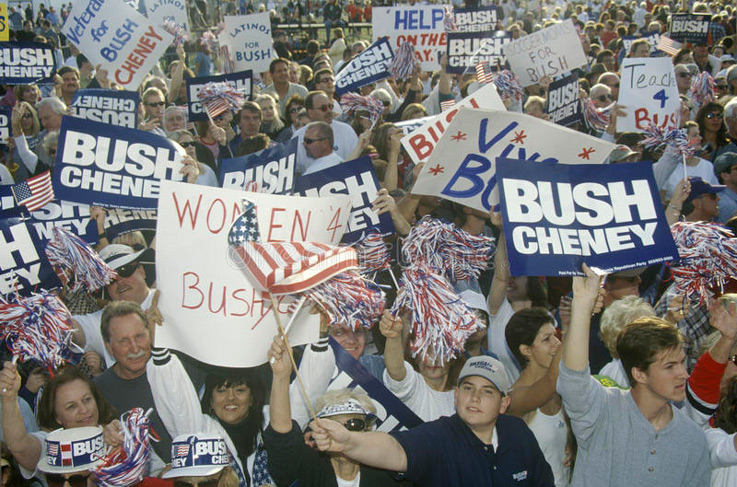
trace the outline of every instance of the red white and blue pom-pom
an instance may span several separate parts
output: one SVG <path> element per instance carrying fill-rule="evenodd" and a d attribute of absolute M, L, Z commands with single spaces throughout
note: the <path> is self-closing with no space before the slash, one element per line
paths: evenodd
<path fill-rule="evenodd" d="M 165 31 L 174 36 L 174 40 L 172 44 L 176 47 L 180 46 L 189 39 L 189 35 L 185 28 L 183 24 L 175 21 L 173 17 L 166 17 L 162 26 Z"/>
<path fill-rule="evenodd" d="M 482 235 L 475 236 L 444 221 L 427 216 L 413 226 L 403 243 L 402 251 L 404 260 L 412 265 L 421 265 L 435 270 L 445 276 L 451 281 L 464 280 L 478 276 L 483 270 L 487 268 L 495 250 L 494 239 Z"/>
<path fill-rule="evenodd" d="M 200 44 L 207 47 L 212 53 L 218 48 L 219 44 L 218 37 L 212 32 L 207 30 L 202 33 L 200 40 Z"/>
<path fill-rule="evenodd" d="M 728 228 L 715 223 L 703 222 L 676 222 L 670 227 L 679 253 L 679 262 L 670 265 L 677 291 L 684 294 L 692 300 L 696 300 L 700 303 L 709 302 L 714 295 L 715 291 L 723 292 L 724 286 L 729 280 L 737 275 L 737 240 Z"/>
<path fill-rule="evenodd" d="M 209 82 L 203 86 L 198 95 L 201 101 L 211 117 L 215 117 L 227 111 L 236 112 L 240 110 L 246 100 L 244 94 L 225 82 Z"/>
<path fill-rule="evenodd" d="M 364 275 L 371 276 L 380 271 L 391 268 L 391 255 L 382 237 L 378 232 L 372 231 L 367 234 L 363 239 L 354 246 L 357 252 L 360 272 Z"/>
<path fill-rule="evenodd" d="M 89 292 L 93 292 L 105 286 L 117 277 L 116 272 L 106 264 L 92 248 L 83 240 L 68 230 L 58 227 L 54 227 L 53 236 L 47 245 L 45 251 L 47 258 L 59 275 L 60 279 L 66 284 L 69 280 L 70 275 L 74 281 L 70 289 L 73 293 L 83 287 Z"/>
<path fill-rule="evenodd" d="M 344 112 L 353 117 L 357 111 L 368 111 L 370 123 L 372 128 L 383 114 L 384 107 L 382 102 L 375 98 L 368 96 L 364 96 L 351 92 L 349 92 L 342 95 L 340 99 L 340 104 Z"/>
<path fill-rule="evenodd" d="M 645 130 L 646 136 L 641 143 L 643 147 L 647 148 L 656 149 L 664 145 L 671 147 L 676 153 L 689 157 L 696 152 L 696 147 L 693 140 L 688 140 L 686 129 L 673 129 L 666 132 L 660 127 L 654 124 L 650 124 Z"/>
<path fill-rule="evenodd" d="M 444 6 L 444 18 L 443 23 L 445 32 L 454 32 L 458 31 L 457 26 L 455 19 L 454 7 L 452 5 Z"/>
<path fill-rule="evenodd" d="M 43 290 L 26 298 L 14 295 L 4 298 L 0 295 L 0 339 L 4 340 L 9 350 L 22 362 L 29 360 L 34 360 L 44 363 L 49 370 L 53 370 L 64 362 L 70 355 L 69 344 L 73 327 L 71 314 L 61 300 L 54 295 Z"/>
<path fill-rule="evenodd" d="M 711 102 L 715 100 L 715 94 L 716 86 L 711 74 L 706 71 L 702 71 L 696 78 L 691 86 L 690 90 L 691 98 L 698 106 L 702 106 L 707 103 Z"/>
<path fill-rule="evenodd" d="M 149 416 L 153 409 L 149 409 L 146 413 L 142 408 L 134 408 L 121 416 L 121 425 L 123 430 L 124 442 L 122 446 L 110 450 L 103 459 L 103 463 L 94 470 L 99 485 L 106 487 L 127 487 L 139 483 L 145 475 L 151 455 L 151 423 Z"/>
<path fill-rule="evenodd" d="M 391 311 L 395 318 L 405 309 L 411 312 L 410 330 L 413 337 L 410 346 L 413 358 L 419 356 L 424 360 L 432 360 L 443 364 L 458 356 L 468 338 L 477 330 L 479 325 L 475 313 L 460 297 L 454 290 L 445 277 L 424 266 L 412 266 L 404 271 L 399 291 Z"/>
<path fill-rule="evenodd" d="M 583 99 L 584 108 L 583 112 L 585 124 L 592 129 L 601 132 L 606 130 L 610 122 L 610 108 L 599 109 L 590 98 Z"/>
<path fill-rule="evenodd" d="M 495 75 L 493 81 L 496 86 L 500 96 L 503 98 L 508 98 L 517 101 L 521 101 L 524 95 L 524 91 L 517 76 L 509 70 L 502 70 Z"/>
<path fill-rule="evenodd" d="M 415 54 L 414 45 L 409 42 L 404 42 L 397 51 L 392 61 L 389 65 L 387 69 L 397 81 L 403 81 L 413 76 L 415 72 L 418 62 Z"/>
<path fill-rule="evenodd" d="M 331 323 L 338 323 L 356 330 L 360 328 L 370 329 L 383 313 L 385 302 L 384 292 L 374 283 L 362 277 L 357 271 L 347 271 L 305 291 L 304 296 L 318 305 L 327 315 Z"/>

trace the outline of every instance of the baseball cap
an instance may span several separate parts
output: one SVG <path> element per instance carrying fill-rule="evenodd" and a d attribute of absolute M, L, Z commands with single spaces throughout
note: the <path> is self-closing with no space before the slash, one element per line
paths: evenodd
<path fill-rule="evenodd" d="M 365 416 L 368 418 L 375 416 L 373 412 L 365 408 L 360 402 L 353 398 L 348 398 L 346 401 L 336 404 L 327 405 L 316 414 L 316 417 L 323 418 L 346 414 L 360 414 Z"/>
<path fill-rule="evenodd" d="M 155 267 L 155 250 L 148 248 L 138 251 L 127 245 L 119 244 L 110 244 L 102 249 L 99 254 L 103 261 L 114 270 L 116 270 L 125 265 L 137 260 L 143 265 L 146 272 L 146 283 L 151 286 L 155 281 L 156 276 Z"/>
<path fill-rule="evenodd" d="M 721 173 L 729 170 L 732 166 L 737 165 L 737 153 L 733 152 L 726 152 L 717 157 L 714 163 L 714 173 L 718 178 Z"/>
<path fill-rule="evenodd" d="M 633 155 L 638 154 L 638 152 L 634 151 L 628 146 L 623 144 L 619 144 L 612 151 L 609 156 L 609 163 L 614 163 L 622 161 Z"/>
<path fill-rule="evenodd" d="M 37 465 L 38 470 L 47 473 L 67 473 L 78 472 L 92 469 L 102 463 L 105 452 L 105 446 L 102 427 L 84 427 L 64 429 L 58 429 L 48 434 L 44 442 L 44 451 Z"/>
<path fill-rule="evenodd" d="M 511 387 L 503 364 L 494 358 L 482 355 L 474 357 L 468 360 L 463 367 L 459 375 L 458 382 L 459 385 L 466 377 L 475 376 L 483 377 L 491 382 L 502 394 L 506 395 Z"/>
<path fill-rule="evenodd" d="M 720 192 L 727 188 L 723 185 L 713 185 L 705 181 L 699 177 L 690 177 L 689 181 L 691 185 L 691 192 L 685 202 L 690 202 L 699 197 L 705 194 L 715 194 Z"/>
<path fill-rule="evenodd" d="M 172 478 L 194 476 L 196 477 L 214 475 L 230 464 L 230 452 L 223 438 L 217 435 L 193 434 L 178 435 L 172 442 L 171 459 L 172 469 L 164 474 L 161 478 Z"/>

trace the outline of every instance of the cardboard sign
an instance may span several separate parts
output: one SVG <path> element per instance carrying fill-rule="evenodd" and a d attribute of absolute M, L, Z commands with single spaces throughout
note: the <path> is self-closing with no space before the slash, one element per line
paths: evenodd
<path fill-rule="evenodd" d="M 48 44 L 32 42 L 13 42 L 0 44 L 0 84 L 21 85 L 39 83 L 50 83 L 55 70 L 54 52 Z"/>
<path fill-rule="evenodd" d="M 652 32 L 645 36 L 626 36 L 622 37 L 623 46 L 623 50 L 627 53 L 629 53 L 633 42 L 640 39 L 646 39 L 650 47 L 650 51 L 651 57 L 657 50 L 657 46 L 660 39 L 660 34 L 657 32 Z"/>
<path fill-rule="evenodd" d="M 75 94 L 71 108 L 72 115 L 83 119 L 135 129 L 137 125 L 139 98 L 138 92 L 119 90 L 91 89 L 78 89 Z"/>
<path fill-rule="evenodd" d="M 307 175 L 302 175 L 295 186 L 295 193 L 303 196 L 316 197 L 327 197 L 338 194 L 347 194 L 351 199 L 351 213 L 347 223 L 347 227 L 342 243 L 352 244 L 362 239 L 366 233 L 375 228 L 380 234 L 393 234 L 395 230 L 391 217 L 388 212 L 378 216 L 372 209 L 372 203 L 376 198 L 380 187 L 370 157 L 365 156 L 358 159 L 350 161 Z"/>
<path fill-rule="evenodd" d="M 5 106 L 0 107 L 0 144 L 5 144 L 7 139 L 12 136 L 11 125 L 11 117 L 12 111 L 11 107 Z"/>
<path fill-rule="evenodd" d="M 487 7 L 460 9 L 454 9 L 454 17 L 457 29 L 457 32 L 488 32 L 496 30 L 498 20 L 497 7 L 493 6 Z"/>
<path fill-rule="evenodd" d="M 93 65 L 101 64 L 107 68 L 110 74 L 109 78 L 128 90 L 135 91 L 149 72 L 156 64 L 175 38 L 158 25 L 152 25 L 149 20 L 127 4 L 114 0 L 81 0 L 73 3 L 72 9 L 62 29 L 63 34 L 82 51 Z"/>
<path fill-rule="evenodd" d="M 688 42 L 696 44 L 709 44 L 709 38 L 711 14 L 672 14 L 671 19 L 670 32 L 669 37 L 680 42 Z"/>
<path fill-rule="evenodd" d="M 501 110 L 507 110 L 498 93 L 496 87 L 493 83 L 489 83 L 465 98 L 448 110 L 438 115 L 421 119 L 430 118 L 421 127 L 414 130 L 401 140 L 402 145 L 416 164 L 427 159 L 442 136 L 448 126 L 462 107 Z"/>
<path fill-rule="evenodd" d="M 381 80 L 391 76 L 387 69 L 395 57 L 388 40 L 384 37 L 375 42 L 353 59 L 335 75 L 335 82 L 336 92 L 339 96 L 347 92 L 356 90 L 361 87 Z"/>
<path fill-rule="evenodd" d="M 184 149 L 176 143 L 166 138 L 147 132 L 64 116 L 62 120 L 57 157 L 54 168 L 53 179 L 55 194 L 59 199 L 108 207 L 139 208 L 156 208 L 160 183 L 164 179 L 182 181 L 185 177 L 180 173 Z"/>
<path fill-rule="evenodd" d="M 575 27 L 570 19 L 524 36 L 505 45 L 504 52 L 513 72 L 518 76 L 521 84 L 525 87 L 537 83 L 543 76 L 557 77 L 571 70 L 587 64 L 587 59 L 582 47 Z"/>
<path fill-rule="evenodd" d="M 618 102 L 626 107 L 626 116 L 617 118 L 617 128 L 619 132 L 629 131 L 644 132 L 649 125 L 654 124 L 668 131 L 679 127 L 680 121 L 680 101 L 672 61 L 668 56 L 660 58 L 624 58 L 621 67 L 621 76 L 619 96 Z"/>
<path fill-rule="evenodd" d="M 165 322 L 156 332 L 156 346 L 176 349 L 206 363 L 227 367 L 253 367 L 267 362 L 267 351 L 278 330 L 272 309 L 275 305 L 285 327 L 289 317 L 288 308 L 295 300 L 293 296 L 280 296 L 274 303 L 252 283 L 241 262 L 230 248 L 227 237 L 231 223 L 241 214 L 243 197 L 255 203 L 262 241 L 310 241 L 337 244 L 345 230 L 350 204 L 349 197 L 307 198 L 251 193 L 170 182 L 163 182 L 158 210 L 156 266 L 157 270 L 157 285 L 161 290 L 160 308 Z M 317 341 L 319 331 L 319 316 L 312 314 L 304 307 L 289 333 L 290 344 L 295 345 Z"/>
<path fill-rule="evenodd" d="M 24 296 L 40 289 L 53 289 L 61 286 L 60 282 L 47 259 L 44 251 L 45 243 L 38 238 L 35 232 L 29 226 L 27 218 L 23 216 L 20 209 L 4 211 L 0 217 L 0 295 L 6 295 L 17 292 Z"/>
<path fill-rule="evenodd" d="M 147 0 L 145 3 L 146 11 L 146 15 L 151 22 L 159 26 L 165 27 L 168 22 L 172 22 L 180 26 L 184 32 L 190 32 L 186 3 L 184 0 Z"/>
<path fill-rule="evenodd" d="M 229 189 L 245 190 L 247 182 L 256 182 L 258 192 L 269 194 L 291 194 L 295 183 L 297 145 L 298 140 L 294 138 L 286 142 L 259 152 L 231 159 L 223 160 L 220 167 L 220 175 L 219 179 L 221 187 Z"/>
<path fill-rule="evenodd" d="M 221 46 L 227 47 L 228 54 L 234 71 L 251 70 L 258 73 L 268 71 L 270 62 L 277 57 L 272 47 L 271 22 L 267 12 L 241 16 L 224 16 L 224 30 L 218 37 Z"/>
<path fill-rule="evenodd" d="M 577 75 L 571 75 L 552 82 L 549 87 L 548 94 L 546 111 L 550 117 L 551 121 L 563 126 L 569 126 L 582 120 L 581 105 L 579 98 L 579 81 Z"/>
<path fill-rule="evenodd" d="M 377 430 L 387 432 L 411 428 L 424 423 L 421 419 L 378 380 L 346 351 L 331 337 L 329 342 L 336 358 L 337 374 L 331 380 L 328 390 L 360 387 L 369 395 L 377 409 Z"/>
<path fill-rule="evenodd" d="M 410 134 L 424 125 L 429 122 L 435 119 L 437 116 L 429 116 L 421 118 L 398 122 L 394 125 L 402 130 L 405 136 Z"/>
<path fill-rule="evenodd" d="M 247 97 L 251 96 L 252 90 L 252 70 L 247 70 L 233 73 L 192 78 L 186 79 L 187 93 L 188 113 L 189 121 L 207 121 L 208 117 L 199 98 L 199 92 L 207 83 L 214 82 L 224 82 Z"/>
<path fill-rule="evenodd" d="M 439 196 L 485 212 L 498 203 L 497 177 L 495 171 L 495 160 L 499 157 L 533 161 L 558 162 L 568 164 L 602 164 L 615 146 L 611 143 L 527 115 L 493 110 L 479 110 L 463 108 L 458 113 L 421 171 L 411 193 Z"/>
<path fill-rule="evenodd" d="M 503 46 L 512 41 L 512 34 L 504 31 L 496 31 L 494 32 L 472 33 L 459 33 L 451 32 L 447 34 L 447 48 L 448 62 L 447 69 L 449 73 L 461 74 L 467 72 L 474 72 L 477 64 L 486 61 L 493 68 L 498 69 L 506 64 L 506 58 L 503 53 Z"/>
<path fill-rule="evenodd" d="M 511 275 L 583 275 L 581 265 L 585 262 L 591 267 L 597 267 L 608 273 L 654 264 L 676 259 L 678 255 L 664 212 L 650 162 L 603 165 L 566 165 L 549 162 L 533 162 L 498 158 L 497 163 L 497 175 L 500 181 L 500 193 Z"/>
<path fill-rule="evenodd" d="M 10 22 L 8 17 L 7 6 L 6 2 L 0 2 L 0 42 L 5 42 L 9 41 L 10 26 Z"/>
<path fill-rule="evenodd" d="M 430 71 L 440 69 L 439 56 L 445 51 L 446 43 L 446 35 L 444 27 L 444 5 L 425 6 L 415 5 L 413 6 L 385 7 L 374 7 L 372 13 L 372 29 L 374 41 L 387 36 L 394 53 L 404 42 L 409 42 L 415 47 L 415 55 L 420 62 L 423 70 Z"/>

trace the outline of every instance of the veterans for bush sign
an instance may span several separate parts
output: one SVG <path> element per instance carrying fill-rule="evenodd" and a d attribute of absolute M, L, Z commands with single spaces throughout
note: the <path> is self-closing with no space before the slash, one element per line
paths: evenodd
<path fill-rule="evenodd" d="M 607 165 L 564 165 L 551 162 L 533 162 L 498 158 L 496 162 L 511 275 L 581 275 L 581 264 L 585 262 L 590 266 L 599 268 L 609 273 L 671 260 L 678 256 L 662 206 L 650 162 Z"/>

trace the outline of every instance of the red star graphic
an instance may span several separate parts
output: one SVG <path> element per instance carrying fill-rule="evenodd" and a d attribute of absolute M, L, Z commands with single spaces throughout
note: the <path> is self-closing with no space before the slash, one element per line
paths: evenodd
<path fill-rule="evenodd" d="M 519 132 L 515 131 L 515 138 L 512 139 L 511 142 L 514 143 L 524 144 L 524 139 L 528 136 L 524 133 L 524 129 Z"/>
<path fill-rule="evenodd" d="M 466 140 L 467 136 L 467 134 L 465 133 L 463 133 L 459 130 L 457 134 L 452 136 L 451 137 L 452 140 L 458 142 L 459 142 L 462 140 Z"/>
<path fill-rule="evenodd" d="M 594 150 L 596 149 L 589 147 L 591 148 L 582 148 L 583 153 L 578 154 L 578 157 L 583 159 L 590 160 L 590 159 L 589 155 L 596 151 Z"/>
<path fill-rule="evenodd" d="M 433 175 L 437 175 L 444 172 L 444 168 L 438 164 L 434 167 L 429 169 L 429 172 Z"/>

